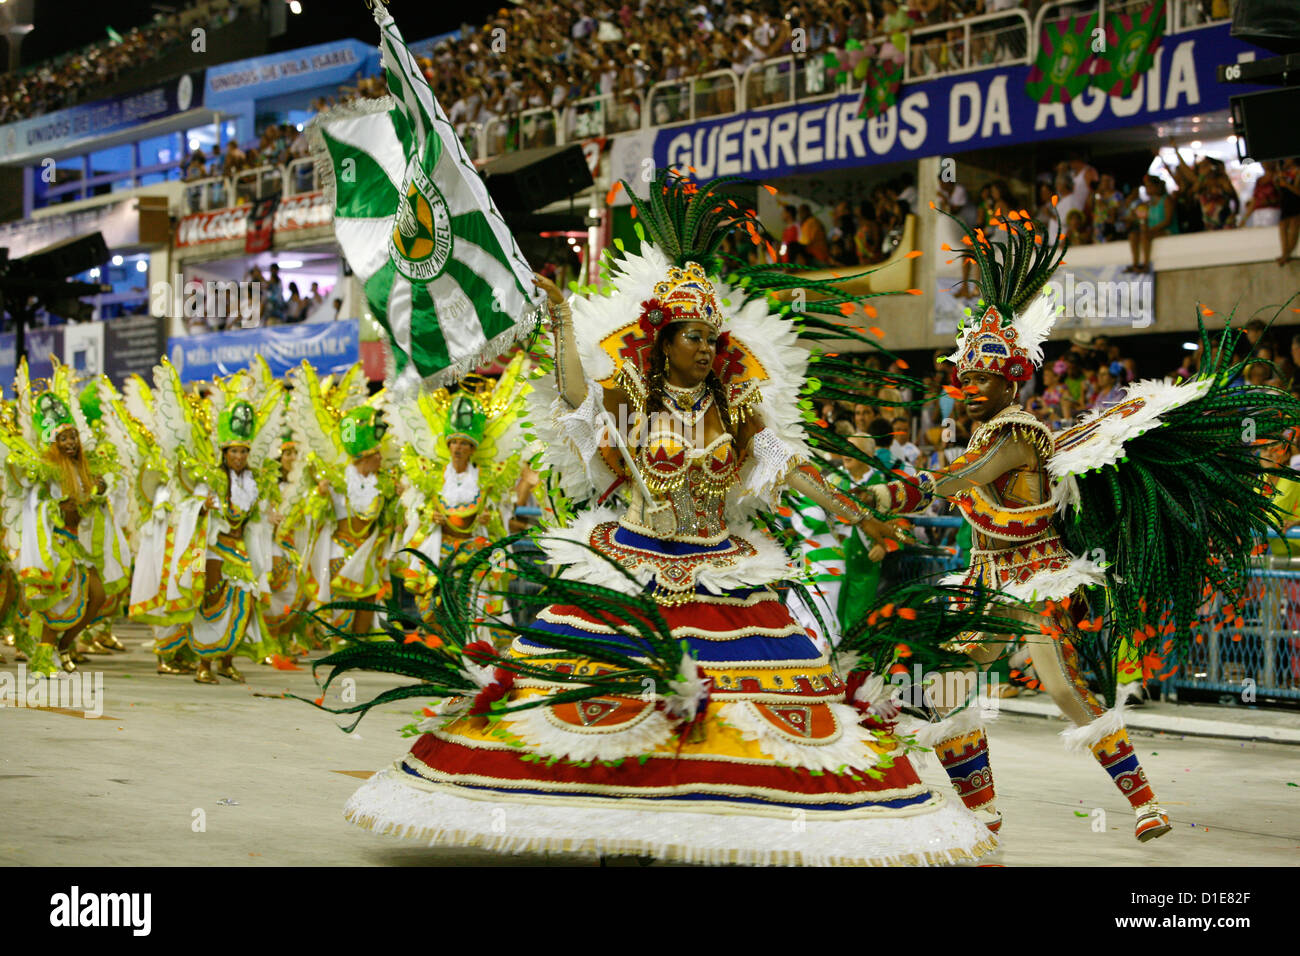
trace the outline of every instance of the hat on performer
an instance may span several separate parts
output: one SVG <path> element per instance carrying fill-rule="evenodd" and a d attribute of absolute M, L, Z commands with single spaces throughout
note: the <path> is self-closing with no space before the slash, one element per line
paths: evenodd
<path fill-rule="evenodd" d="M 444 436 L 448 442 L 454 439 L 466 440 L 477 446 L 482 442 L 487 419 L 484 409 L 475 397 L 465 393 L 460 393 L 453 397 L 448 413 Z"/>
<path fill-rule="evenodd" d="M 340 422 L 341 439 L 344 449 L 354 461 L 365 457 L 379 448 L 388 426 L 377 409 L 364 404 L 347 412 Z"/>
<path fill-rule="evenodd" d="M 36 424 L 42 441 L 47 444 L 54 442 L 58 435 L 67 429 L 77 429 L 69 404 L 52 390 L 47 390 L 38 395 L 34 403 Z"/>
<path fill-rule="evenodd" d="M 256 415 L 253 405 L 248 401 L 240 399 L 232 402 L 222 409 L 218 419 L 218 445 L 224 452 L 227 448 L 238 447 L 249 448 L 255 431 Z"/>
<path fill-rule="evenodd" d="M 955 258 L 974 261 L 979 273 L 976 283 L 981 294 L 977 313 L 967 309 L 968 318 L 959 325 L 956 350 L 946 358 L 956 366 L 954 377 L 959 380 L 968 372 L 983 371 L 999 375 L 1014 383 L 1029 380 L 1043 361 L 1042 344 L 1047 340 L 1061 307 L 1048 281 L 1062 260 L 1067 244 L 1061 229 L 1056 239 L 1049 239 L 1042 228 L 1024 212 L 995 213 L 987 227 L 973 228 L 946 212 L 962 228 L 965 247 Z M 1006 238 L 991 242 L 984 230 L 1006 232 Z"/>
<path fill-rule="evenodd" d="M 666 278 L 654 286 L 654 298 L 643 301 L 640 322 L 644 330 L 653 337 L 669 325 L 680 322 L 698 322 L 710 325 L 716 332 L 721 330 L 723 314 L 717 295 L 702 266 L 695 262 L 688 262 L 684 268 L 670 267 Z"/>

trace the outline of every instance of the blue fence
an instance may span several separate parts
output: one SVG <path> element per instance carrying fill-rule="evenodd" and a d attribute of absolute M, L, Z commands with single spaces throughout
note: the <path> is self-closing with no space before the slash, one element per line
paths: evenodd
<path fill-rule="evenodd" d="M 1246 599 L 1238 604 L 1236 614 L 1225 620 L 1222 598 L 1216 597 L 1207 603 L 1201 614 L 1202 625 L 1177 675 L 1168 683 L 1181 690 L 1209 691 L 1237 696 L 1252 688 L 1255 697 L 1300 700 L 1300 561 L 1295 568 L 1258 568 L 1252 575 Z M 1236 624 L 1237 614 L 1243 623 Z"/>

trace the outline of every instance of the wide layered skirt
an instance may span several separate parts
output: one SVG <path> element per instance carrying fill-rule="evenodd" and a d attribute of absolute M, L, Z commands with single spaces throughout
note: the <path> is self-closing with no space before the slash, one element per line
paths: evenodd
<path fill-rule="evenodd" d="M 442 845 L 500 850 L 647 855 L 666 860 L 719 863 L 888 865 L 969 862 L 994 850 L 997 840 L 957 799 L 923 784 L 906 752 L 908 743 L 847 698 L 845 682 L 770 586 L 745 586 L 714 593 L 701 585 L 661 609 L 673 635 L 686 643 L 712 687 L 702 717 L 689 726 L 668 716 L 663 702 L 674 690 L 647 679 L 642 694 L 537 706 L 492 719 L 434 712 L 408 754 L 363 785 L 347 804 L 346 817 L 358 825 Z M 560 635 L 627 641 L 580 607 L 552 605 L 543 610 L 533 626 Z M 666 543 L 657 560 L 678 580 L 709 554 L 745 553 L 755 545 L 734 534 L 725 548 Z M 512 703 L 549 699 L 557 683 L 520 679 L 507 699 Z M 653 545 L 623 528 L 592 527 L 590 539 L 644 549 Z M 534 658 L 555 652 L 539 637 L 519 637 L 510 654 Z M 580 676 L 597 666 L 574 656 L 538 662 Z"/>

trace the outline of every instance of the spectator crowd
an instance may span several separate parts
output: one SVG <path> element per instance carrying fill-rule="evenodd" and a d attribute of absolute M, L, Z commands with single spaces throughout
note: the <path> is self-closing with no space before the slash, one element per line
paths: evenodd
<path fill-rule="evenodd" d="M 996 239 L 995 216 L 1008 210 L 1026 210 L 1053 239 L 1064 228 L 1071 246 L 1127 241 L 1132 253 L 1127 273 L 1151 271 L 1151 243 L 1160 236 L 1251 227 L 1278 228 L 1280 249 L 1276 264 L 1287 266 L 1300 238 L 1300 158 L 1263 162 L 1246 198 L 1242 196 L 1221 159 L 1203 155 L 1189 164 L 1176 144 L 1169 144 L 1177 165 L 1161 162 L 1176 188 L 1171 191 L 1164 176 L 1148 173 L 1137 184 L 1119 185 L 1114 174 L 1096 169 L 1079 151 L 1040 174 L 1034 182 L 1032 198 L 1000 178 L 985 182 L 976 193 L 949 176 L 939 175 L 936 207 Z M 842 200 L 821 215 L 805 204 L 782 207 L 782 261 L 798 264 L 869 265 L 885 260 L 898 244 L 908 211 L 915 211 L 916 193 L 909 173 L 874 187 L 868 201 Z M 956 295 L 968 299 L 976 296 L 971 263 L 963 262 L 964 274 Z"/>
<path fill-rule="evenodd" d="M 310 156 L 308 138 L 299 125 L 272 123 L 263 128 L 257 143 L 244 148 L 233 140 L 228 141 L 224 150 L 214 149 L 208 156 L 200 147 L 181 160 L 182 180 L 191 182 L 211 177 L 223 177 L 225 182 L 217 187 L 211 206 L 238 205 L 281 192 L 281 174 L 290 171 L 290 164 Z M 311 163 L 300 163 L 291 169 L 295 180 L 290 186 L 293 192 L 308 191 L 315 187 Z M 253 177 L 238 179 L 242 172 L 269 167 L 267 183 L 260 190 Z M 232 194 L 227 198 L 225 189 L 230 189 Z"/>
<path fill-rule="evenodd" d="M 265 272 L 256 264 L 251 265 L 241 284 L 244 291 L 229 290 L 225 301 L 218 301 L 221 291 L 204 305 L 203 314 L 187 317 L 187 330 L 190 335 L 246 328 L 301 323 L 311 317 L 312 321 L 339 320 L 343 302 L 342 298 L 336 297 L 329 302 L 330 311 L 323 314 L 317 313 L 330 297 L 331 289 L 322 290 L 314 280 L 305 292 L 295 281 L 284 282 L 277 263 L 272 263 Z M 252 289 L 258 289 L 259 298 L 251 315 L 243 316 L 240 309 L 249 304 L 240 302 L 239 296 Z"/>
<path fill-rule="evenodd" d="M 123 75 L 140 69 L 190 43 L 192 26 L 199 22 L 214 30 L 239 17 L 241 4 L 236 0 L 204 3 L 190 3 L 188 7 L 204 6 L 206 15 L 199 21 L 186 12 L 159 13 L 152 22 L 63 55 L 14 72 L 0 74 L 0 126 L 100 98 L 103 89 Z"/>

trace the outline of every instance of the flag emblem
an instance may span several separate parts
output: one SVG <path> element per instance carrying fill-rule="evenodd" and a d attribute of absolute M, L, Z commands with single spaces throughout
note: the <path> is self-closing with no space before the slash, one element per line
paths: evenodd
<path fill-rule="evenodd" d="M 425 282 L 432 280 L 442 273 L 451 257 L 453 241 L 450 212 L 445 198 L 413 160 L 408 167 L 394 219 L 389 252 L 396 269 L 409 279 Z"/>

